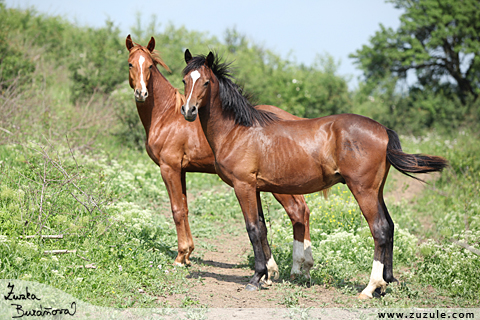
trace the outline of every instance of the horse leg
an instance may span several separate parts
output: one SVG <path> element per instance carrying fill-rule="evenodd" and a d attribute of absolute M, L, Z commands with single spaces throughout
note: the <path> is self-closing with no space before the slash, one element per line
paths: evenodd
<path fill-rule="evenodd" d="M 272 285 L 272 281 L 271 278 L 278 279 L 279 275 L 279 271 L 278 266 L 274 259 L 271 249 L 268 243 L 268 239 L 266 236 L 262 241 L 262 246 L 265 257 L 267 261 L 266 265 L 268 273 L 264 278 L 264 283 L 268 286 Z M 259 216 L 260 226 L 264 231 L 262 231 L 268 234 L 261 201 L 260 192 L 257 192 L 257 208 Z"/>
<path fill-rule="evenodd" d="M 185 221 L 184 219 L 185 226 L 185 230 L 187 238 L 187 244 L 189 249 L 188 252 L 185 257 L 185 262 L 187 265 L 191 265 L 190 256 L 194 250 L 194 243 L 193 238 L 189 224 L 188 215 L 187 193 L 186 190 L 186 174 L 187 173 L 182 170 L 181 178 L 182 188 L 182 192 L 184 200 L 184 204 L 186 209 L 185 212 Z"/>
<path fill-rule="evenodd" d="M 254 275 L 247 285 L 245 289 L 251 291 L 260 289 L 260 280 L 264 275 L 268 280 L 268 270 L 266 266 L 266 258 L 262 244 L 265 243 L 267 237 L 265 224 L 262 217 L 259 216 L 257 201 L 258 197 L 255 185 L 239 181 L 234 184 L 234 190 L 242 210 L 244 216 L 247 232 L 253 248 L 255 260 L 255 271 Z"/>
<path fill-rule="evenodd" d="M 186 195 L 186 189 L 183 185 L 185 178 L 180 168 L 172 168 L 170 165 L 160 165 L 162 177 L 168 192 L 171 205 L 171 209 L 177 233 L 178 249 L 178 254 L 175 260 L 174 264 L 182 266 L 186 263 L 189 264 L 190 262 L 188 258 L 194 248 L 193 241 L 191 238 L 190 229 L 188 225 L 188 209 Z M 190 241 L 189 238 L 189 233 L 190 235 Z"/>
<path fill-rule="evenodd" d="M 308 206 L 307 205 L 303 196 L 301 196 L 302 200 L 305 205 L 304 219 L 305 223 L 304 246 L 304 257 L 305 259 L 302 268 L 302 272 L 308 279 L 312 278 L 310 276 L 310 270 L 313 266 L 314 265 L 314 261 L 312 251 L 311 241 L 310 234 L 310 226 L 309 222 L 310 216 L 310 211 Z"/>
<path fill-rule="evenodd" d="M 359 296 L 360 299 L 365 299 L 372 298 L 375 289 L 380 288 L 382 293 L 385 291 L 387 283 L 383 278 L 386 260 L 390 246 L 390 239 L 393 238 L 393 226 L 388 221 L 385 214 L 384 209 L 380 200 L 381 192 L 372 188 L 365 188 L 365 184 L 361 183 L 352 183 L 347 180 L 346 182 L 356 199 L 364 216 L 366 219 L 373 237 L 375 246 L 372 270 L 369 283 Z"/>
<path fill-rule="evenodd" d="M 385 174 L 379 189 L 378 196 L 378 200 L 380 204 L 383 215 L 388 223 L 389 227 L 387 235 L 386 244 L 384 263 L 383 278 L 387 283 L 398 282 L 398 281 L 393 275 L 393 262 L 394 230 L 394 223 L 389 213 L 384 201 L 383 195 L 383 191 L 385 183 L 387 178 L 388 172 L 390 167 L 387 167 Z"/>
<path fill-rule="evenodd" d="M 389 213 L 385 204 L 382 195 L 381 202 L 382 208 L 388 223 L 390 227 L 390 232 L 388 236 L 386 249 L 385 256 L 385 266 L 383 274 L 383 278 L 387 283 L 398 282 L 398 281 L 393 275 L 393 263 L 394 231 L 394 224 Z"/>
<path fill-rule="evenodd" d="M 292 223 L 293 231 L 293 243 L 292 260 L 293 260 L 291 272 L 291 279 L 294 279 L 298 275 L 302 274 L 301 268 L 303 272 L 309 279 L 309 271 L 313 264 L 313 258 L 311 248 L 309 228 L 309 220 L 310 212 L 303 196 L 299 195 L 273 194 L 276 199 L 284 208 Z"/>

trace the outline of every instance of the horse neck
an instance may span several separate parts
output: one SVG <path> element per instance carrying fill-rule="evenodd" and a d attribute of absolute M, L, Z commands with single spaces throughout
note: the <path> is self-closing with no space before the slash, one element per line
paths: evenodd
<path fill-rule="evenodd" d="M 202 127 L 208 142 L 214 153 L 224 144 L 225 138 L 235 127 L 237 127 L 233 119 L 225 114 L 222 109 L 222 103 L 220 97 L 218 80 L 213 82 L 210 91 L 210 96 L 207 103 L 204 107 L 199 109 L 199 116 Z"/>
<path fill-rule="evenodd" d="M 149 95 L 144 103 L 137 103 L 137 108 L 140 118 L 145 129 L 148 142 L 149 135 L 151 130 L 161 125 L 165 121 L 161 121 L 166 117 L 170 117 L 172 113 L 175 113 L 176 95 L 176 90 L 160 72 L 155 67 L 151 73 L 151 77 L 147 87 Z"/>

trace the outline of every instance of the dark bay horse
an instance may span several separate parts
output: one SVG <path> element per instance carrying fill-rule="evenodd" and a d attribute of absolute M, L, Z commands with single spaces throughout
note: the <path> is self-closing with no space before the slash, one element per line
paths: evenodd
<path fill-rule="evenodd" d="M 187 100 L 181 111 L 187 121 L 194 121 L 199 116 L 202 128 L 215 156 L 217 173 L 228 185 L 233 186 L 244 215 L 248 234 L 253 247 L 255 258 L 255 272 L 246 289 L 254 290 L 259 287 L 259 281 L 268 270 L 264 267 L 266 259 L 261 245 L 266 234 L 262 230 L 260 214 L 260 191 L 297 194 L 305 194 L 319 191 L 339 183 L 347 184 L 359 205 L 368 224 L 375 243 L 373 264 L 369 285 L 360 293 L 360 298 L 371 298 L 375 289 L 379 287 L 383 293 L 387 284 L 396 280 L 393 275 L 392 265 L 394 225 L 383 199 L 383 189 L 391 165 L 404 174 L 440 171 L 447 166 L 447 161 L 441 157 L 415 154 L 407 154 L 402 151 L 399 139 L 396 133 L 375 121 L 359 115 L 349 114 L 334 115 L 321 118 L 287 121 L 259 107 L 253 107 L 242 93 L 242 89 L 232 81 L 228 68 L 229 64 L 223 63 L 211 52 L 206 56 L 192 57 L 188 50 L 184 53 L 187 64 L 184 70 L 185 95 Z"/>
<path fill-rule="evenodd" d="M 134 43 L 129 35 L 126 39 L 126 46 L 129 51 L 129 82 L 134 91 L 135 98 L 138 112 L 146 133 L 146 149 L 148 154 L 155 163 L 160 166 L 161 174 L 169 195 L 173 217 L 176 226 L 178 245 L 178 254 L 174 262 L 179 265 L 190 264 L 190 256 L 194 248 L 194 244 L 188 220 L 188 214 L 186 184 L 186 172 L 193 172 L 216 173 L 214 156 L 198 121 L 190 123 L 185 121 L 179 111 L 184 99 L 183 95 L 179 93 L 157 69 L 157 64 L 169 70 L 156 50 L 153 36 L 146 48 Z M 302 195 L 273 194 L 285 209 L 292 222 L 294 237 L 292 277 L 303 273 L 309 278 L 309 271 L 313 264 L 313 259 L 310 244 L 309 221 L 310 213 Z M 278 274 L 278 268 L 265 238 L 261 245 L 267 258 L 266 265 L 271 275 Z M 298 118 L 278 108 L 271 106 L 263 108 L 283 119 L 298 119 Z M 263 213 L 260 209 L 260 215 L 263 223 Z M 271 280 L 266 277 L 267 285 Z M 265 222 L 262 226 L 266 230 Z"/>

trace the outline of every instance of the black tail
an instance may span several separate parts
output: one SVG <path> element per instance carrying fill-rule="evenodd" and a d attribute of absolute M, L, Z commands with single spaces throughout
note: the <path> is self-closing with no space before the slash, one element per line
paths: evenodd
<path fill-rule="evenodd" d="M 402 173 L 415 179 L 422 181 L 424 181 L 407 173 L 425 173 L 441 171 L 448 166 L 448 161 L 442 157 L 419 154 L 405 154 L 402 150 L 399 138 L 396 132 L 387 128 L 387 132 L 389 140 L 387 146 L 387 159 L 391 164 L 391 165 Z"/>

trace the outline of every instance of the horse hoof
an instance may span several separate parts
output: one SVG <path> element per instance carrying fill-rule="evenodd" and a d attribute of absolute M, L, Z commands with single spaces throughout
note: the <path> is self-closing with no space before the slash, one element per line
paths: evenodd
<path fill-rule="evenodd" d="M 375 293 L 382 297 L 386 295 L 386 287 L 378 287 L 380 288 L 376 288 L 374 292 Z"/>
<path fill-rule="evenodd" d="M 258 287 L 254 285 L 249 283 L 249 284 L 246 285 L 245 290 L 248 291 L 255 291 L 259 290 L 259 287 Z"/>
<path fill-rule="evenodd" d="M 272 286 L 273 284 L 273 282 L 269 279 L 265 280 L 265 279 L 261 281 L 261 284 L 267 286 Z"/>
<path fill-rule="evenodd" d="M 388 283 L 394 283 L 399 284 L 400 282 L 395 278 L 393 277 L 386 282 Z"/>
<path fill-rule="evenodd" d="M 363 293 L 359 293 L 361 294 L 358 296 L 358 299 L 363 300 L 367 300 L 373 298 L 371 297 L 370 297 Z"/>
<path fill-rule="evenodd" d="M 274 280 L 278 280 L 279 278 L 279 273 L 280 272 L 277 271 L 273 272 L 272 277 Z"/>

